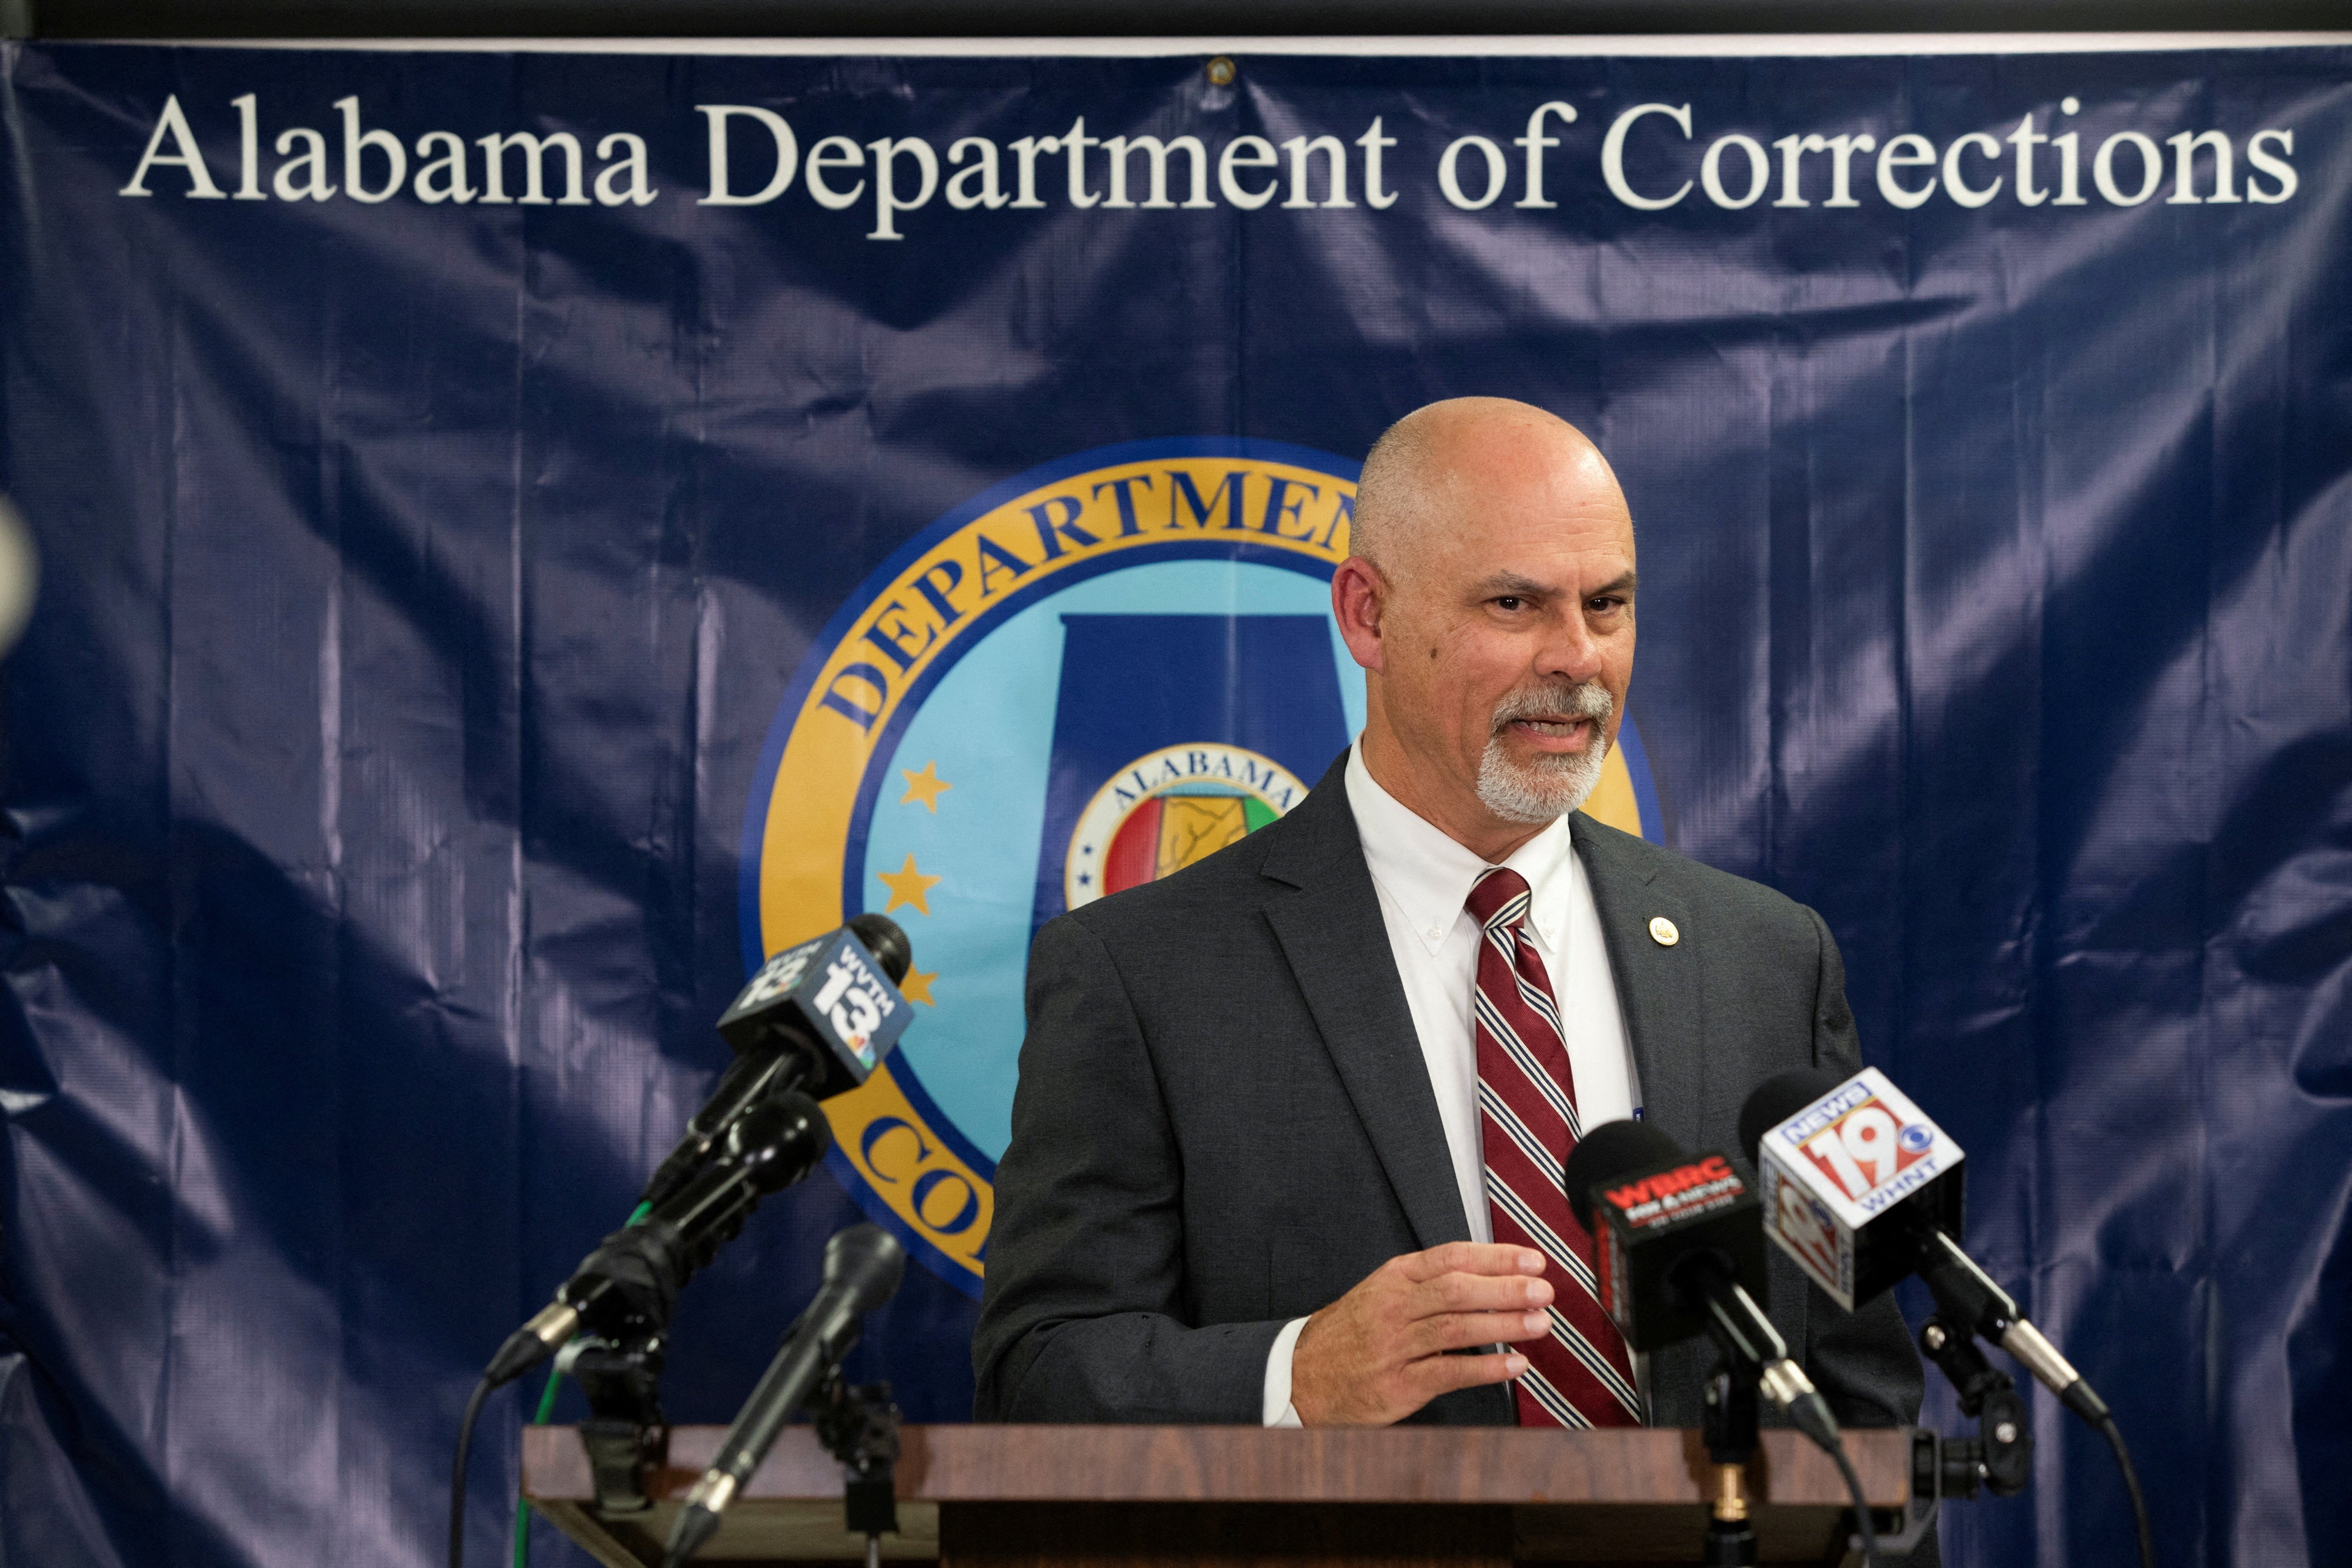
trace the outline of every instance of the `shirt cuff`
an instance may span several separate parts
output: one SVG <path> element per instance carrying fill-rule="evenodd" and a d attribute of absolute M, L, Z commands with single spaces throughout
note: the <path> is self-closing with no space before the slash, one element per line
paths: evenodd
<path fill-rule="evenodd" d="M 1262 1405 L 1262 1424 L 1268 1427 L 1298 1427 L 1303 1426 L 1291 1402 L 1292 1367 L 1296 1343 L 1307 1320 L 1304 1317 L 1291 1321 L 1282 1329 L 1269 1350 L 1265 1375 Z"/>

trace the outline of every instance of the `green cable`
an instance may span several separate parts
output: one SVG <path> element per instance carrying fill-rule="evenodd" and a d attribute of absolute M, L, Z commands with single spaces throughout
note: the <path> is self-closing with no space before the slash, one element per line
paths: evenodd
<path fill-rule="evenodd" d="M 513 1542 L 513 1568 L 526 1568 L 528 1546 L 528 1524 L 531 1511 L 528 1500 L 519 1495 Z M 531 1425 L 544 1425 L 549 1421 L 557 1397 L 562 1377 L 561 1370 L 551 1370 Z M 635 1224 L 649 1212 L 650 1206 L 640 1202 L 623 1227 Z"/>

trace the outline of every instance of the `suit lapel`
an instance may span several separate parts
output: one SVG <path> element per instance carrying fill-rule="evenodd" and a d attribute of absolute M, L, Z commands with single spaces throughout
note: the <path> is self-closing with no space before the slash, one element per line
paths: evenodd
<path fill-rule="evenodd" d="M 1420 1244 L 1425 1248 L 1469 1237 L 1444 1129 L 1345 790 L 1345 753 L 1303 802 L 1275 828 L 1261 873 L 1278 884 L 1264 909 L 1337 1070 Z M 1650 921 L 1663 915 L 1685 935 L 1693 929 L 1687 906 L 1656 883 L 1654 869 L 1629 841 L 1578 814 L 1570 819 L 1573 841 L 1590 882 L 1641 1087 L 1645 1117 L 1686 1148 L 1696 1148 L 1700 1129 L 1703 1048 L 1697 953 L 1686 940 L 1665 946 L 1652 937 Z"/>
<path fill-rule="evenodd" d="M 1630 846 L 1636 841 L 1595 824 L 1580 811 L 1571 818 L 1572 841 L 1587 872 L 1641 1085 L 1644 1117 L 1689 1150 L 1696 1147 L 1700 1125 L 1700 1078 L 1703 1045 L 1696 950 L 1683 937 L 1693 930 L 1687 908 L 1655 883 L 1655 868 Z M 1651 922 L 1660 915 L 1673 922 L 1679 936 L 1673 946 L 1663 945 L 1652 936 Z"/>
<path fill-rule="evenodd" d="M 1264 909 L 1345 1088 L 1422 1248 L 1470 1238 L 1441 1118 L 1346 794 L 1344 754 L 1302 803 L 1267 832 L 1280 834 L 1262 866 L 1262 874 L 1280 884 Z"/>

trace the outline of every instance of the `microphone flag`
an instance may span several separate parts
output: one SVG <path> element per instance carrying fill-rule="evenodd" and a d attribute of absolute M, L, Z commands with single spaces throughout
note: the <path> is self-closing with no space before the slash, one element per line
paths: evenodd
<path fill-rule="evenodd" d="M 1761 1134 L 1754 1159 L 1760 1175 L 1766 1229 L 1832 1300 L 1849 1312 L 1907 1275 L 1916 1264 L 1908 1225 L 1939 1226 L 1956 1236 L 1963 1228 L 1964 1191 L 1958 1172 L 1964 1155 L 1958 1145 L 1875 1068 L 1867 1068 Z"/>
<path fill-rule="evenodd" d="M 1328 617 L 1298 614 L 1069 614 L 1062 617 L 1065 635 L 1032 928 L 1097 897 L 1174 873 L 1288 811 L 1348 743 L 1333 634 Z"/>

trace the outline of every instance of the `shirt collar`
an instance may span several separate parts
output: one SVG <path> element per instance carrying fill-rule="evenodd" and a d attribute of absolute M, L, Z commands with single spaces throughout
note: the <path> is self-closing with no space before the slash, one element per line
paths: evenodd
<path fill-rule="evenodd" d="M 1370 872 L 1378 886 L 1402 910 L 1419 941 L 1433 955 L 1464 915 L 1468 893 L 1489 863 L 1395 799 L 1370 774 L 1363 761 L 1360 734 L 1349 755 L 1344 780 Z M 1537 834 L 1503 862 L 1528 879 L 1531 892 L 1531 916 L 1538 940 L 1556 955 L 1565 937 L 1566 887 L 1573 874 L 1574 854 L 1569 822 L 1564 815 Z"/>

